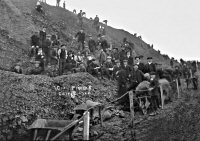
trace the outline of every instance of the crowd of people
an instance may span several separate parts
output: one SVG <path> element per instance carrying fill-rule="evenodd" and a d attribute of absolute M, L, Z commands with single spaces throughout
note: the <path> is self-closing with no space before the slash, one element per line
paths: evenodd
<path fill-rule="evenodd" d="M 166 70 L 157 70 L 156 63 L 153 62 L 153 56 L 147 56 L 146 60 L 140 61 L 145 58 L 142 56 L 136 56 L 134 52 L 134 48 L 130 42 L 129 43 L 125 37 L 122 41 L 121 47 L 117 47 L 110 45 L 106 39 L 105 31 L 101 34 L 99 34 L 100 26 L 99 22 L 99 18 L 96 14 L 93 25 L 97 32 L 97 38 L 89 34 L 86 34 L 82 27 L 83 23 L 82 19 L 83 15 L 82 9 L 78 14 L 79 23 L 81 28 L 81 30 L 74 35 L 74 39 L 76 39 L 77 46 L 71 48 L 70 44 L 66 44 L 61 42 L 59 32 L 56 32 L 50 35 L 46 33 L 46 27 L 39 31 L 34 33 L 30 38 L 31 42 L 30 56 L 36 65 L 30 70 L 29 74 L 33 74 L 35 75 L 42 74 L 48 70 L 50 66 L 54 66 L 56 72 L 49 75 L 52 76 L 62 75 L 66 74 L 80 72 L 87 72 L 99 79 L 118 80 L 118 95 L 119 97 L 129 90 L 134 89 L 141 83 L 145 81 L 151 82 L 151 84 L 156 85 L 155 81 L 151 81 L 152 76 L 157 76 L 159 73 L 159 78 L 165 78 L 169 81 L 172 81 L 170 77 L 178 79 L 179 85 L 181 85 L 180 80 L 181 77 L 188 78 L 193 74 L 194 74 L 195 70 L 190 74 L 189 69 L 186 64 L 182 64 L 181 67 L 175 65 L 175 69 L 171 72 L 164 73 Z M 160 96 L 158 94 L 152 97 L 153 109 L 155 110 L 160 107 Z M 22 73 L 19 62 L 14 68 L 14 72 Z M 197 90 L 197 80 L 193 81 L 195 88 Z M 36 9 L 42 10 L 38 2 Z M 121 103 L 125 103 L 126 99 L 122 99 Z M 57 6 L 59 6 L 59 0 L 57 0 Z M 173 66 L 173 62 L 170 62 L 170 65 Z M 165 74 L 169 74 L 166 77 Z"/>

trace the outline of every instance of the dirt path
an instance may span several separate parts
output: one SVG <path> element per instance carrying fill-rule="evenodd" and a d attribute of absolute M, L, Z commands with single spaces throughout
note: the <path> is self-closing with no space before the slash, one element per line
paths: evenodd
<path fill-rule="evenodd" d="M 132 140 L 133 136 L 135 136 L 136 141 L 168 141 L 172 140 L 189 141 L 196 141 L 200 140 L 200 135 L 197 133 L 200 132 L 200 124 L 199 120 L 200 110 L 199 104 L 200 99 L 198 95 L 200 91 L 189 90 L 185 90 L 181 94 L 182 99 L 177 99 L 173 102 L 166 104 L 162 110 L 159 108 L 157 116 L 147 116 L 135 115 L 135 128 L 133 129 L 129 126 L 131 121 L 129 112 L 125 112 L 125 118 L 120 118 L 116 116 L 109 120 L 104 123 L 104 127 L 97 126 L 92 128 L 92 129 L 104 134 L 97 140 L 101 141 L 106 140 L 124 141 L 128 140 Z"/>

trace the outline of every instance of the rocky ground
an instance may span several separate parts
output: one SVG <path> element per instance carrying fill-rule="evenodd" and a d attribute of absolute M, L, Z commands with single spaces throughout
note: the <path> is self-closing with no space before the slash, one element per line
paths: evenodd
<path fill-rule="evenodd" d="M 77 105 L 87 100 L 91 100 L 99 102 L 109 106 L 114 106 L 107 103 L 116 98 L 116 83 L 112 81 L 99 80 L 86 73 L 81 73 L 73 74 L 52 78 L 46 76 L 22 75 L 4 71 L 0 71 L 0 101 L 1 133 L 1 140 L 12 139 L 27 140 L 28 135 L 27 128 L 36 118 L 55 119 L 71 119 L 73 115 L 73 108 Z M 121 112 L 118 107 L 111 108 L 111 116 L 103 122 L 103 128 L 99 125 L 91 126 L 90 132 L 92 139 L 101 141 L 106 140 L 131 140 L 135 139 L 138 141 L 154 140 L 165 141 L 171 140 L 190 141 L 198 141 L 200 138 L 200 124 L 199 120 L 200 106 L 199 107 L 200 100 L 199 91 L 190 90 L 186 90 L 184 85 L 181 94 L 181 99 L 177 99 L 174 101 L 165 105 L 163 110 L 159 109 L 157 116 L 145 116 L 138 112 L 136 112 L 134 128 L 131 128 L 130 123 L 131 120 L 129 112 Z M 71 86 L 86 88 L 78 91 L 76 97 L 69 94 Z M 90 91 L 87 89 L 90 84 L 92 86 Z"/>
<path fill-rule="evenodd" d="M 19 131 L 20 128 L 26 129 L 36 118 L 55 119 L 63 119 L 67 120 L 72 118 L 73 114 L 73 108 L 78 105 L 89 100 L 96 101 L 101 103 L 105 103 L 110 100 L 114 99 L 116 91 L 116 86 L 115 82 L 109 81 L 101 81 L 93 77 L 87 73 L 79 73 L 52 78 L 45 76 L 40 75 L 36 76 L 32 75 L 20 75 L 12 72 L 0 71 L 0 114 L 1 120 L 0 124 L 1 130 L 1 136 L 7 137 L 11 136 L 13 130 Z M 82 88 L 77 91 L 76 95 L 71 95 L 72 85 L 76 88 Z M 88 87 L 91 86 L 91 89 Z"/>

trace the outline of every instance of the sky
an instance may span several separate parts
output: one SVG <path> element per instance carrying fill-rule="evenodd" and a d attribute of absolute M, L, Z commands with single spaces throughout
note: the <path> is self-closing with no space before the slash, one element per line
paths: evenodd
<path fill-rule="evenodd" d="M 108 21 L 108 25 L 119 29 L 123 29 L 133 34 L 141 35 L 144 41 L 149 44 L 153 44 L 156 50 L 160 50 L 162 54 L 168 54 L 169 56 L 179 60 L 181 57 L 185 60 L 200 60 L 200 10 L 199 6 L 200 4 L 200 0 L 66 0 L 66 8 L 71 11 L 75 8 L 78 12 L 80 9 L 86 12 L 86 18 L 95 17 L 95 15 L 99 15 L 100 21 L 107 19 Z M 56 0 L 46 0 L 48 4 L 52 5 L 56 5 Z M 60 5 L 62 6 L 64 0 L 61 0 Z"/>

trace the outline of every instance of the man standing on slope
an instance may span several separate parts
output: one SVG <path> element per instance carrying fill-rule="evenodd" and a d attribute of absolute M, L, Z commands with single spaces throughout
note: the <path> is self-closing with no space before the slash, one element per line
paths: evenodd
<path fill-rule="evenodd" d="M 152 60 L 153 58 L 152 57 L 148 57 L 147 60 L 147 64 L 145 66 L 145 73 L 154 74 L 156 73 L 156 67 Z"/>
<path fill-rule="evenodd" d="M 56 6 L 58 6 L 59 8 L 60 0 L 57 0 L 57 2 Z"/>
<path fill-rule="evenodd" d="M 145 66 L 143 63 L 142 64 L 139 56 L 136 56 L 135 59 L 135 63 L 138 67 L 138 69 L 142 71 L 144 74 L 145 70 Z"/>
<path fill-rule="evenodd" d="M 65 0 L 63 3 L 63 7 L 65 10 Z"/>
<path fill-rule="evenodd" d="M 75 39 L 76 37 L 79 44 L 78 49 L 82 51 L 84 48 L 85 34 L 82 28 L 75 36 Z"/>

